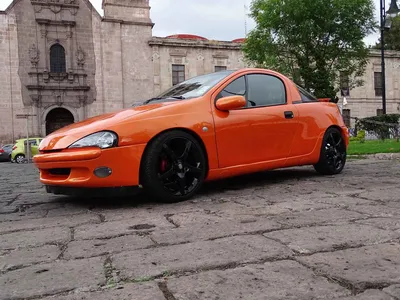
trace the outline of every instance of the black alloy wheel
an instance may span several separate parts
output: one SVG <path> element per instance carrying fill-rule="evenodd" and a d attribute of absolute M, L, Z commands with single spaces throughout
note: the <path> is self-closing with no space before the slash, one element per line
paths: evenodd
<path fill-rule="evenodd" d="M 205 154 L 203 149 L 197 140 L 191 135 L 185 132 L 177 130 L 165 133 L 156 138 L 151 144 L 145 155 L 142 165 L 141 176 L 144 188 L 147 193 L 159 200 L 165 202 L 177 202 L 189 199 L 200 189 L 203 183 L 207 170 Z"/>
<path fill-rule="evenodd" d="M 314 167 L 316 170 L 318 172 L 325 175 L 332 175 L 341 173 L 344 167 L 346 162 L 347 154 L 345 142 L 343 137 L 341 133 L 338 129 L 334 128 L 329 128 L 325 134 L 322 145 L 319 162 Z"/>

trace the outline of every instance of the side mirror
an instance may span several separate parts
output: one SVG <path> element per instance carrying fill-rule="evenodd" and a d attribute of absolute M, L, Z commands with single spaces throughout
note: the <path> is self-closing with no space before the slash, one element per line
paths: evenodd
<path fill-rule="evenodd" d="M 222 111 L 228 111 L 236 109 L 243 108 L 245 105 L 246 107 L 246 99 L 242 96 L 231 96 L 227 97 L 221 98 L 217 100 L 216 105 L 217 109 L 221 110 Z"/>

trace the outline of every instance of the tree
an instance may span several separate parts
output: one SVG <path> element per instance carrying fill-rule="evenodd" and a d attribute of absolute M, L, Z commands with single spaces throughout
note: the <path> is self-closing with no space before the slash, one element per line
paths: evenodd
<path fill-rule="evenodd" d="M 393 18 L 391 27 L 389 31 L 385 32 L 384 41 L 384 48 L 387 50 L 395 50 L 400 51 L 400 16 L 396 16 L 398 17 Z M 380 49 L 381 45 L 380 44 L 380 38 L 379 41 L 375 46 L 374 48 Z"/>
<path fill-rule="evenodd" d="M 319 97 L 334 97 L 339 89 L 340 77 L 346 76 L 350 78 L 349 84 L 351 88 L 363 84 L 360 77 L 364 74 L 368 56 L 368 50 L 363 40 L 366 36 L 375 31 L 374 8 L 372 0 L 253 0 L 251 7 L 251 17 L 256 21 L 256 28 L 250 32 L 244 47 L 245 56 L 249 63 L 257 67 L 270 68 L 293 78 L 295 82 L 301 84 L 305 89 Z"/>

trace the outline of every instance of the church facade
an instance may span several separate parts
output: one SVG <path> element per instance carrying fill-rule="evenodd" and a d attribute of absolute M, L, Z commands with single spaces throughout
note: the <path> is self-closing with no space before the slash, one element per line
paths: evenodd
<path fill-rule="evenodd" d="M 237 69 L 245 66 L 241 49 L 242 38 L 232 41 L 215 41 L 192 35 L 177 35 L 166 37 L 152 37 L 153 24 L 150 15 L 149 0 L 103 0 L 104 17 L 100 16 L 88 0 L 14 0 L 6 10 L 0 12 L 0 143 L 11 142 L 26 135 L 26 120 L 17 118 L 21 114 L 29 115 L 28 120 L 29 136 L 44 136 L 66 125 L 97 115 L 129 107 L 136 102 L 145 100 L 190 77 L 225 69 Z M 376 114 L 381 107 L 378 74 L 380 70 L 379 55 L 372 52 L 365 78 L 365 85 L 350 91 L 349 103 L 343 112 L 347 115 L 362 117 Z M 400 112 L 400 53 L 390 52 L 387 59 L 387 103 L 388 113 Z"/>

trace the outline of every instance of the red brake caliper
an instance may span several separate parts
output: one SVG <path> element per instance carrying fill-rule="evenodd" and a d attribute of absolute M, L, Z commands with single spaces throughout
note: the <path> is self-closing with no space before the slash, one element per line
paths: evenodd
<path fill-rule="evenodd" d="M 164 158 L 161 162 L 161 172 L 165 172 L 167 167 L 167 162 Z"/>

